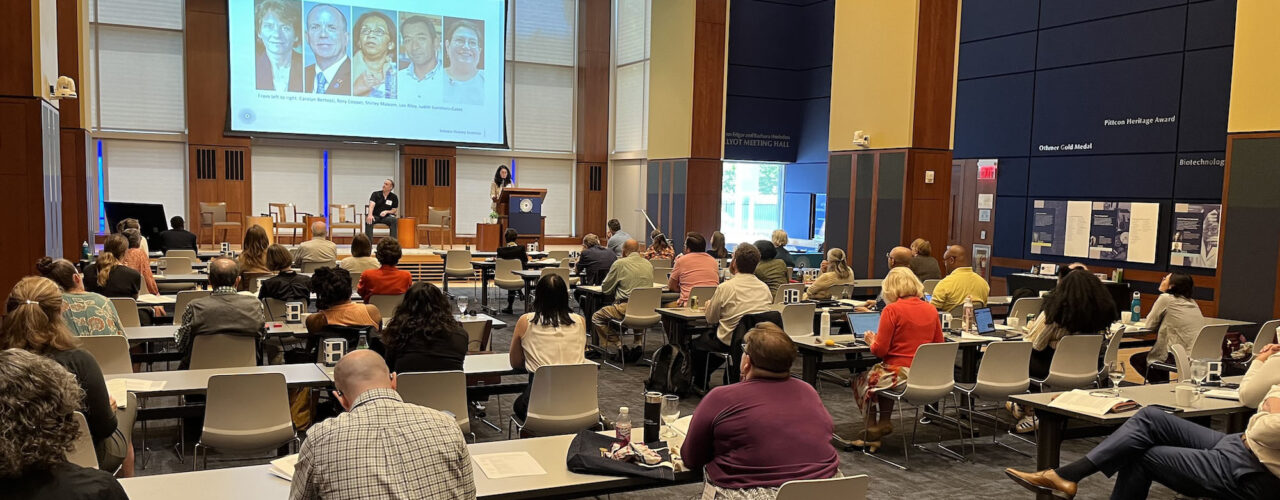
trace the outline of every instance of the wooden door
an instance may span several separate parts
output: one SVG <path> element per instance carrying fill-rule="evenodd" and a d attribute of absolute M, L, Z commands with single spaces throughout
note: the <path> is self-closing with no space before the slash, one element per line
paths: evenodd
<path fill-rule="evenodd" d="M 228 221 L 240 221 L 243 228 L 247 228 L 246 217 L 256 215 L 252 213 L 251 166 L 249 147 L 239 147 L 191 145 L 189 149 L 189 165 L 190 193 L 188 227 L 195 231 L 200 229 L 200 202 L 212 203 L 223 202 L 227 204 Z M 198 232 L 201 243 L 212 243 L 212 233 L 206 230 Z M 242 242 L 243 230 L 235 234 L 227 234 L 227 241 L 237 244 Z"/>

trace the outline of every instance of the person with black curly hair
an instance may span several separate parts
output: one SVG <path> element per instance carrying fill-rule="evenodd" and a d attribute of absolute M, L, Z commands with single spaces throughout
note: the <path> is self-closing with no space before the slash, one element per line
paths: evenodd
<path fill-rule="evenodd" d="M 469 339 L 461 324 L 453 317 L 449 300 L 439 288 L 430 283 L 417 283 L 410 288 L 382 334 L 382 340 L 386 350 L 386 361 L 392 372 L 400 373 L 462 370 Z"/>
<path fill-rule="evenodd" d="M 351 300 L 352 292 L 350 273 L 346 269 L 323 267 L 316 269 L 311 279 L 311 287 L 316 296 L 317 313 L 308 315 L 305 322 L 309 333 L 315 334 L 320 332 L 330 325 L 353 326 L 372 326 L 375 331 L 380 330 L 382 314 L 375 305 L 356 303 Z"/>

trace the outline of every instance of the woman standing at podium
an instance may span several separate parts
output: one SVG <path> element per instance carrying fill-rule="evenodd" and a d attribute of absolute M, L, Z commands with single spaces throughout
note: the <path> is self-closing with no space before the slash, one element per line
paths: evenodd
<path fill-rule="evenodd" d="M 491 212 L 497 213 L 497 203 L 502 189 L 513 185 L 513 180 L 511 176 L 509 168 L 505 165 L 499 165 L 495 173 L 494 179 L 490 189 L 491 197 Z"/>

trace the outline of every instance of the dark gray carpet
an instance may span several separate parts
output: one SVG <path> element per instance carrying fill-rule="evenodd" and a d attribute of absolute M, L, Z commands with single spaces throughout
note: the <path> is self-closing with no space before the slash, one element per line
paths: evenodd
<path fill-rule="evenodd" d="M 869 499 L 943 499 L 1034 498 L 1031 494 L 1005 477 L 1002 469 L 1010 467 L 1032 470 L 1036 460 L 991 444 L 988 434 L 978 438 L 976 453 L 968 452 L 966 461 L 960 462 L 911 448 L 909 470 L 903 471 L 858 452 L 839 452 L 842 472 L 846 475 L 868 474 L 872 477 Z M 647 367 L 628 365 L 624 372 L 603 365 L 599 372 L 599 396 L 601 411 L 612 419 L 620 406 L 642 407 L 643 381 L 649 376 Z M 179 463 L 172 447 L 178 437 L 175 421 L 169 420 L 149 423 L 150 462 L 145 469 L 139 467 L 138 476 L 191 470 L 190 448 L 199 431 L 188 430 L 186 463 Z M 862 426 L 850 388 L 823 381 L 819 391 L 836 424 L 837 433 L 846 437 L 854 436 Z M 488 419 L 504 429 L 500 432 L 474 421 L 472 427 L 480 442 L 506 439 L 506 419 L 515 396 L 509 395 L 490 400 Z M 698 498 L 703 487 L 699 484 L 660 488 L 614 495 L 610 498 Z M 1077 499 L 1108 499 L 1113 481 L 1099 474 L 1084 480 Z M 942 439 L 954 440 L 958 434 L 954 426 L 920 425 L 917 443 L 934 443 Z M 902 451 L 901 433 L 910 431 L 909 419 L 906 427 L 895 423 L 896 433 L 887 438 L 879 453 L 886 458 L 901 463 Z M 1064 442 L 1062 457 L 1063 463 L 1081 458 L 1100 439 L 1082 439 Z M 271 457 L 252 459 L 222 459 L 215 453 L 210 456 L 209 469 L 266 463 Z M 510 343 L 511 331 L 510 327 L 495 332 L 492 342 L 493 350 L 506 352 Z M 650 330 L 646 353 L 662 344 L 661 329 Z M 1005 436 L 1001 440 L 1034 456 L 1035 447 Z M 682 415 L 691 414 L 699 398 L 691 396 L 681 400 Z M 1175 498 L 1171 491 L 1158 485 L 1152 488 L 1151 499 Z M 498 314 L 498 318 L 513 326 L 518 316 Z M 761 422 L 761 431 L 767 433 L 768 422 Z M 469 290 L 465 287 L 450 287 L 456 292 Z M 161 398 L 156 404 L 174 404 Z M 718 374 L 712 377 L 715 384 L 720 382 Z M 990 432 L 990 426 L 982 425 L 980 429 Z M 799 363 L 792 370 L 799 376 Z M 518 300 L 515 313 L 522 312 Z M 1007 419 L 1007 413 L 1000 409 L 999 413 Z M 143 453 L 139 453 L 139 464 L 143 459 Z M 135 432 L 135 440 L 142 436 Z"/>

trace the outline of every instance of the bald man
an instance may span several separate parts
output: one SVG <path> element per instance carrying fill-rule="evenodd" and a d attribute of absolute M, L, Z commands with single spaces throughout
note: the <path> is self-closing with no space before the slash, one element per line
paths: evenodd
<path fill-rule="evenodd" d="M 627 239 L 622 245 L 622 257 L 612 264 L 601 285 L 604 294 L 614 296 L 614 303 L 604 307 L 594 313 L 592 317 L 593 328 L 596 333 L 592 340 L 598 344 L 600 338 L 606 338 L 608 348 L 617 348 L 619 353 L 625 360 L 635 362 L 642 353 L 642 338 L 633 334 L 631 346 L 623 346 L 619 334 L 611 330 L 610 322 L 615 319 L 623 319 L 627 309 L 627 300 L 634 289 L 654 286 L 652 265 L 640 255 L 638 242 L 634 239 Z"/>
<path fill-rule="evenodd" d="M 311 224 L 310 228 L 312 235 L 311 239 L 300 244 L 296 252 L 295 261 L 299 266 L 303 263 L 332 263 L 336 262 L 337 253 L 336 244 L 327 239 L 327 227 L 324 221 L 316 221 Z"/>
<path fill-rule="evenodd" d="M 967 248 L 960 245 L 951 245 L 943 255 L 943 261 L 950 273 L 947 277 L 938 283 L 933 292 L 931 302 L 939 311 L 948 312 L 959 306 L 963 305 L 966 297 L 971 297 L 975 304 L 981 306 L 987 302 L 991 286 L 981 276 L 974 272 L 970 264 L 971 259 Z"/>
<path fill-rule="evenodd" d="M 426 407 L 405 403 L 395 389 L 396 381 L 381 356 L 371 350 L 357 350 L 344 356 L 335 368 L 334 376 L 336 389 L 333 393 L 346 412 L 315 425 L 302 445 L 291 486 L 290 500 L 312 499 L 341 500 L 366 499 L 475 498 L 476 494 L 469 454 L 459 427 L 452 416 Z"/>

